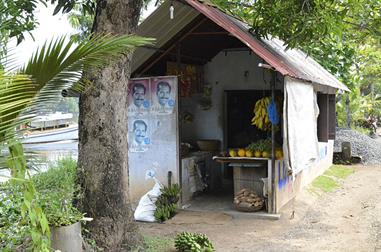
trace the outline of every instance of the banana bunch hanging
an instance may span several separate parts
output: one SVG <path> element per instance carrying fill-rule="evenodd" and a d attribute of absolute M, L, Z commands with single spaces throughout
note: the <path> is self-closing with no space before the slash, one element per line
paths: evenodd
<path fill-rule="evenodd" d="M 251 121 L 251 124 L 256 126 L 257 127 L 261 130 L 266 131 L 271 130 L 271 123 L 269 120 L 267 109 L 271 101 L 271 97 L 264 97 L 256 102 L 254 108 L 253 113 L 254 111 L 254 116 Z"/>

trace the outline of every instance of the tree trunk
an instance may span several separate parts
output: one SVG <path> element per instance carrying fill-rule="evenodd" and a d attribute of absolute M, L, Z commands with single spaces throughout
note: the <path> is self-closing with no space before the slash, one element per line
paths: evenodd
<path fill-rule="evenodd" d="M 90 217 L 95 219 L 87 224 L 93 239 L 106 251 L 126 251 L 140 243 L 140 237 L 134 224 L 128 194 L 127 117 L 127 84 L 130 74 L 131 55 L 125 55 L 116 62 L 111 63 L 106 67 L 93 73 L 86 73 L 86 77 L 93 83 L 80 96 L 79 139 L 78 178 L 82 188 L 83 198 L 80 204 L 81 209 Z M 93 33 L 110 34 L 125 34 L 134 33 L 137 26 L 142 5 L 142 0 L 98 0 L 96 14 L 93 27 Z"/>

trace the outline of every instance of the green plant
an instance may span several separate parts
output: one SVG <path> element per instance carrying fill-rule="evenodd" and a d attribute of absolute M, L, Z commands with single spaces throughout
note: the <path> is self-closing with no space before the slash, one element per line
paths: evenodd
<path fill-rule="evenodd" d="M 175 246 L 177 251 L 180 252 L 210 252 L 214 251 L 214 248 L 211 242 L 208 237 L 204 234 L 191 233 L 185 232 L 181 232 L 183 233 L 178 234 L 175 239 Z"/>
<path fill-rule="evenodd" d="M 73 159 L 68 158 L 59 161 L 47 171 L 42 173 L 37 174 L 30 179 L 30 183 L 34 185 L 35 191 L 35 197 L 32 201 L 31 205 L 39 206 L 41 210 L 37 212 L 44 212 L 46 217 L 45 228 L 49 226 L 56 226 L 69 225 L 82 219 L 83 215 L 71 203 L 75 199 L 77 190 L 75 185 L 76 163 Z M 33 228 L 31 220 L 23 218 L 23 208 L 25 204 L 23 184 L 15 183 L 11 180 L 0 185 L 0 236 L 1 240 L 0 247 L 0 251 L 14 251 L 16 246 L 30 247 L 30 239 Z M 30 214 L 34 212 L 26 209 L 25 214 Z"/>
<path fill-rule="evenodd" d="M 259 151 L 259 146 L 258 142 L 253 142 L 249 144 L 246 148 L 248 150 L 252 152 Z"/>
<path fill-rule="evenodd" d="M 36 190 L 27 170 L 27 164 L 22 145 L 18 140 L 21 132 L 14 129 L 29 121 L 39 112 L 45 109 L 47 105 L 54 103 L 60 98 L 62 89 L 73 88 L 74 83 L 78 83 L 77 87 L 86 83 L 90 85 L 90 81 L 81 79 L 83 71 L 104 66 L 113 58 L 126 52 L 130 52 L 134 47 L 149 42 L 145 39 L 128 35 L 117 37 L 97 35 L 82 41 L 75 48 L 73 41 L 66 42 L 64 37 L 45 44 L 34 54 L 26 65 L 15 72 L 0 71 L 0 148 L 8 148 L 9 156 L 0 156 L 0 168 L 10 169 L 12 176 L 12 183 L 19 184 L 23 191 L 23 201 L 20 210 L 21 215 L 29 226 L 30 235 L 32 239 L 34 251 L 48 251 L 50 246 L 50 233 L 47 219 L 38 203 L 38 197 Z M 15 69 L 12 65 L 8 67 Z M 61 196 L 56 194 L 56 198 Z M 70 212 L 70 208 L 66 208 Z"/>
<path fill-rule="evenodd" d="M 179 185 L 178 184 L 174 184 L 168 187 L 164 186 L 161 190 L 161 194 L 158 198 L 156 202 L 155 201 L 156 209 L 154 215 L 156 220 L 159 222 L 163 222 L 171 218 L 176 214 L 177 204 L 181 190 Z"/>
<path fill-rule="evenodd" d="M 48 220 L 50 226 L 64 226 L 72 224 L 83 219 L 83 214 L 78 209 L 73 206 L 73 201 L 77 199 L 79 190 L 79 186 L 75 183 L 76 173 L 76 161 L 70 158 L 64 158 L 66 159 L 59 160 L 56 165 L 52 166 L 48 171 L 35 175 L 32 179 L 38 192 L 38 200 L 40 203 Z"/>
<path fill-rule="evenodd" d="M 0 251 L 14 251 L 16 246 L 20 246 L 24 243 L 28 243 L 25 238 L 30 232 L 30 228 L 27 222 L 22 218 L 21 213 L 21 207 L 23 203 L 23 196 L 22 189 L 20 185 L 12 185 L 9 181 L 4 183 L 0 184 Z"/>

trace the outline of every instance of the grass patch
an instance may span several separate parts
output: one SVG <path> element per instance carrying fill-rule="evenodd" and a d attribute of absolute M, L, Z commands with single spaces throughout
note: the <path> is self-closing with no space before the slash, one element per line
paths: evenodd
<path fill-rule="evenodd" d="M 345 179 L 350 175 L 353 173 L 354 173 L 354 169 L 352 168 L 347 167 L 338 165 L 332 165 L 324 174 L 324 175 L 331 176 L 341 179 Z"/>
<path fill-rule="evenodd" d="M 164 252 L 175 251 L 174 246 L 174 241 L 173 239 L 157 236 L 154 237 L 150 236 L 144 236 L 145 252 Z"/>
<path fill-rule="evenodd" d="M 312 186 L 324 192 L 330 192 L 334 190 L 339 187 L 339 184 L 333 179 L 329 177 L 323 175 L 318 177 L 312 182 Z"/>
<path fill-rule="evenodd" d="M 324 172 L 324 174 L 316 178 L 307 189 L 309 192 L 318 196 L 322 194 L 323 193 L 331 192 L 338 188 L 341 184 L 343 180 L 353 173 L 354 173 L 354 169 L 349 167 L 338 165 L 332 165 L 329 169 Z"/>

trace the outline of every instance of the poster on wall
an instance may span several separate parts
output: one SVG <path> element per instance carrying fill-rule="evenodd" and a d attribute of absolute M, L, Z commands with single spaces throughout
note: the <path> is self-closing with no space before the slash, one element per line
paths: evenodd
<path fill-rule="evenodd" d="M 175 99 L 176 97 L 176 83 L 177 77 L 159 77 L 157 78 L 151 78 L 151 89 L 152 103 L 151 110 L 153 114 L 160 115 L 172 114 L 176 103 Z"/>
<path fill-rule="evenodd" d="M 202 92 L 203 82 L 204 77 L 203 76 L 203 67 L 201 66 L 189 64 L 178 64 L 177 62 L 173 62 L 167 61 L 167 75 L 174 75 L 179 76 L 179 88 L 181 97 L 189 97 L 193 94 Z"/>
<path fill-rule="evenodd" d="M 150 133 L 151 132 L 148 121 L 147 119 L 135 118 L 129 120 L 129 124 L 128 126 L 129 130 L 128 134 L 129 152 L 146 152 L 151 144 Z"/>
<path fill-rule="evenodd" d="M 149 77 L 144 79 L 134 79 L 129 81 L 128 88 L 128 115 L 131 116 L 139 116 L 146 115 L 150 110 L 150 104 L 151 106 L 150 97 L 151 97 L 150 92 L 150 81 Z"/>

